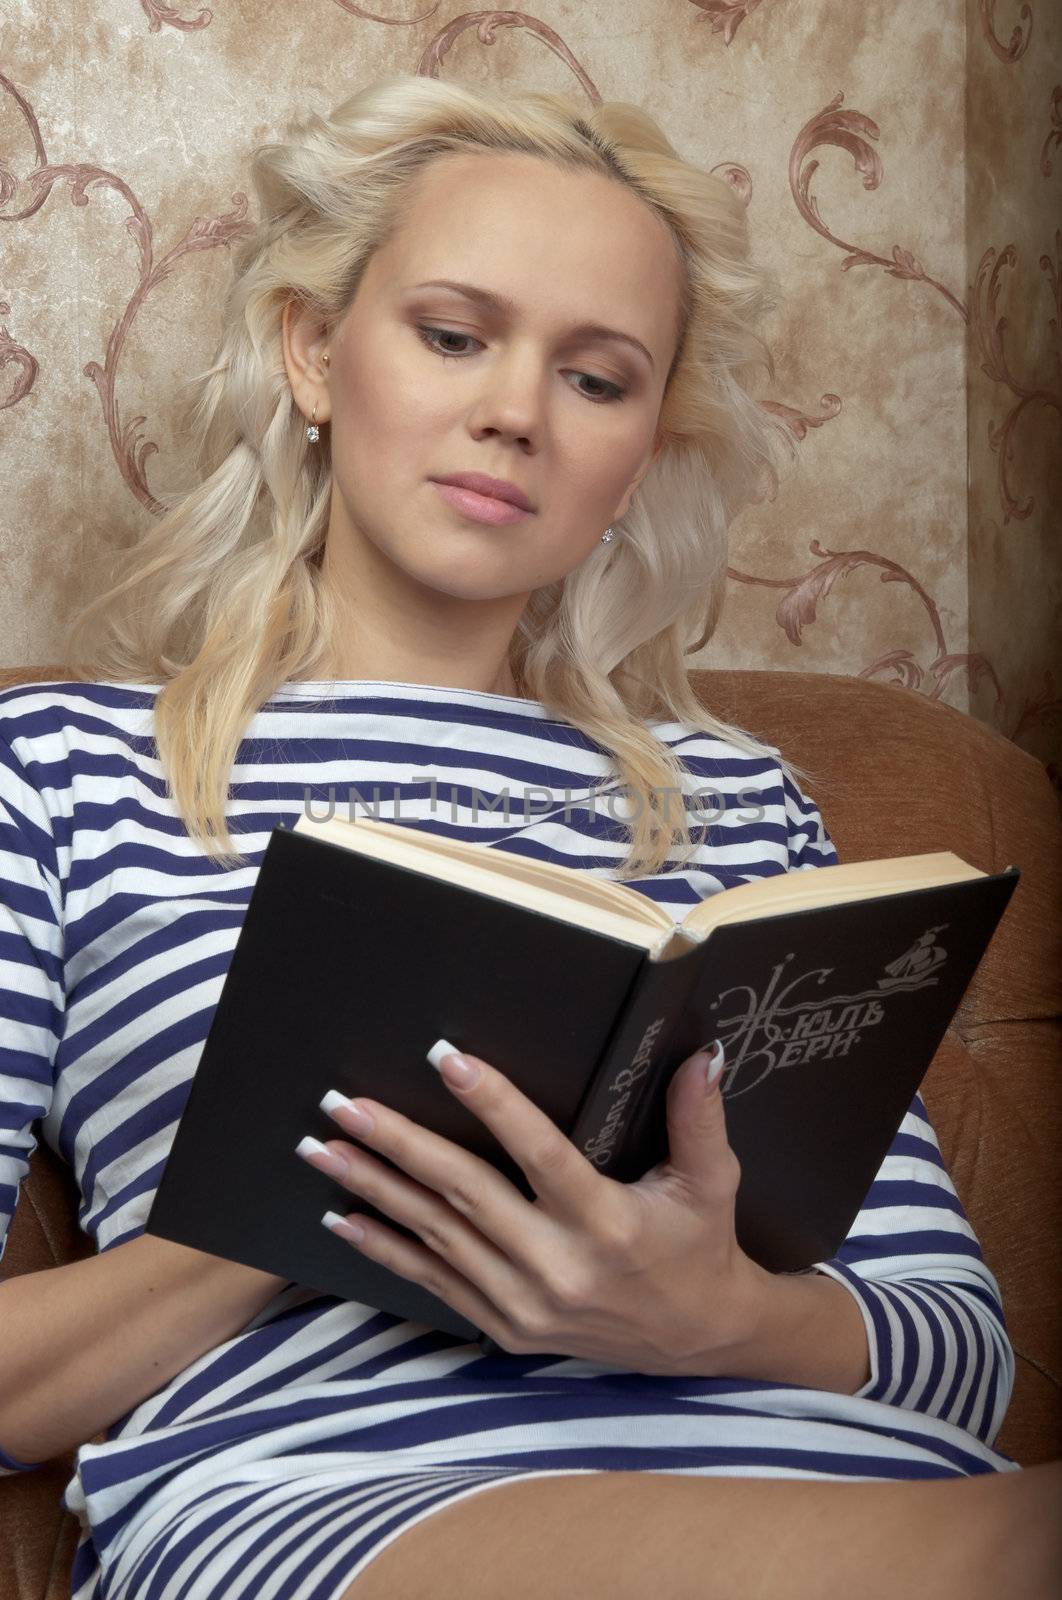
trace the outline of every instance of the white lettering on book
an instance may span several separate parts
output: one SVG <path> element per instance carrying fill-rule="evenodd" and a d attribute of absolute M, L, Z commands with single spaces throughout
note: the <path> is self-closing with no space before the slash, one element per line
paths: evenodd
<path fill-rule="evenodd" d="M 597 1133 L 582 1145 L 583 1152 L 596 1166 L 606 1166 L 611 1159 L 616 1139 L 628 1121 L 625 1112 L 634 1088 L 645 1076 L 651 1063 L 657 1038 L 667 1018 L 661 1016 L 649 1025 L 642 1037 L 630 1065 L 621 1069 L 608 1085 L 610 1100 L 604 1120 Z"/>
<path fill-rule="evenodd" d="M 763 996 L 744 985 L 723 991 L 710 1009 L 721 1012 L 730 996 L 744 997 L 742 1008 L 722 1016 L 714 1032 L 722 1039 L 727 1056 L 721 1090 L 727 1099 L 745 1093 L 762 1082 L 774 1071 L 849 1055 L 863 1031 L 879 1025 L 885 1019 L 888 995 L 937 985 L 937 974 L 947 960 L 947 951 L 935 941 L 949 924 L 928 928 L 905 952 L 888 964 L 872 989 L 855 994 L 800 996 L 798 989 L 813 980 L 820 989 L 835 968 L 808 969 L 782 986 L 785 968 L 797 953 L 791 952 L 775 967 Z"/>
<path fill-rule="evenodd" d="M 910 992 L 938 984 L 937 974 L 947 961 L 947 951 L 934 940 L 950 925 L 942 924 L 929 928 L 901 955 L 887 965 L 872 990 L 854 994 L 799 996 L 795 991 L 812 979 L 820 989 L 835 968 L 808 969 L 781 987 L 785 969 L 797 954 L 791 951 L 775 968 L 761 998 L 747 985 L 724 990 L 710 1009 L 719 1012 L 729 996 L 745 996 L 744 1008 L 721 1018 L 713 1034 L 722 1040 L 727 1058 L 721 1088 L 727 1099 L 750 1091 L 776 1070 L 847 1056 L 864 1030 L 877 1026 L 885 1019 L 888 994 Z M 619 1070 L 608 1085 L 609 1105 L 599 1130 L 582 1144 L 583 1153 L 598 1167 L 609 1165 L 617 1140 L 629 1122 L 627 1112 L 633 1089 L 648 1074 L 665 1017 L 659 1017 L 645 1031 L 629 1066 Z"/>

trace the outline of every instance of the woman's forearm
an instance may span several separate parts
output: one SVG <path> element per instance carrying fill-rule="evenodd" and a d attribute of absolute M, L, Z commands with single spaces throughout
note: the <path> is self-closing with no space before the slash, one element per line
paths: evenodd
<path fill-rule="evenodd" d="M 841 1394 L 854 1394 L 868 1383 L 871 1375 L 868 1337 L 863 1315 L 853 1294 L 830 1276 L 815 1272 L 804 1275 L 768 1275 L 760 1322 L 750 1332 L 741 1376 L 796 1383 Z"/>
<path fill-rule="evenodd" d="M 285 1286 L 284 1279 L 144 1233 L 103 1253 L 4 1280 L 0 1288 L 0 1449 L 27 1466 L 44 1462 L 83 1444 L 154 1393 L 195 1360 L 242 1330 Z"/>
<path fill-rule="evenodd" d="M 724 1359 L 712 1358 L 713 1372 L 706 1371 L 707 1363 L 686 1362 L 680 1370 L 698 1376 L 721 1375 L 794 1384 L 844 1394 L 856 1394 L 871 1377 L 869 1342 L 862 1312 L 853 1294 L 833 1278 L 819 1272 L 796 1275 L 774 1274 L 754 1265 L 739 1321 L 739 1329 Z"/>

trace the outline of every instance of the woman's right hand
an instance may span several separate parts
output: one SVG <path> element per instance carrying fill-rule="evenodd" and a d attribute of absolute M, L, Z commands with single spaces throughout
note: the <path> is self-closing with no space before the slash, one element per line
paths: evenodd
<path fill-rule="evenodd" d="M 688 1373 L 744 1375 L 730 1366 L 749 1328 L 760 1328 L 769 1275 L 742 1252 L 736 1237 L 734 1216 L 740 1166 L 727 1141 L 719 1077 L 706 1084 L 704 1056 L 698 1053 L 675 1070 L 668 1091 L 669 1158 L 632 1185 L 605 1176 L 508 1077 L 479 1058 L 467 1057 L 479 1070 L 478 1081 L 465 1088 L 449 1085 L 523 1170 L 536 1197 L 532 1203 L 490 1163 L 380 1103 L 360 1096 L 356 1107 L 374 1118 L 371 1131 L 357 1127 L 349 1102 L 338 1096 L 331 1115 L 359 1143 L 327 1146 L 344 1161 L 336 1180 L 421 1238 L 420 1244 L 368 1215 L 348 1214 L 364 1231 L 357 1241 L 338 1222 L 334 1230 L 365 1255 L 433 1293 L 509 1352 L 564 1354 L 655 1375 Z M 379 1150 L 391 1166 L 373 1159 L 371 1149 Z"/>

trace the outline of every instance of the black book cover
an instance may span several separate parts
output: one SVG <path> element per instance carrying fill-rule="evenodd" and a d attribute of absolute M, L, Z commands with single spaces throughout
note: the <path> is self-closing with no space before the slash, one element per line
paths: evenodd
<path fill-rule="evenodd" d="M 320 1224 L 325 1210 L 364 1212 L 412 1238 L 408 1230 L 297 1157 L 295 1147 L 306 1133 L 324 1141 L 346 1136 L 318 1104 L 327 1091 L 372 1098 L 491 1161 L 531 1201 L 535 1196 L 524 1174 L 480 1120 L 464 1108 L 425 1056 L 441 1036 L 481 1057 L 506 1074 L 562 1128 L 570 1129 L 642 960 L 644 949 L 278 826 L 271 834 L 204 1047 L 146 1225 L 145 1231 L 340 1297 L 354 1299 L 471 1339 L 481 1331 L 427 1290 L 366 1257 Z"/>
<path fill-rule="evenodd" d="M 771 1270 L 796 1270 L 831 1256 L 844 1237 L 1016 885 L 1018 871 L 853 904 L 786 913 L 720 928 L 683 955 L 654 964 L 642 947 L 279 827 L 272 833 L 146 1228 L 147 1232 L 468 1338 L 481 1331 L 430 1292 L 366 1257 L 321 1226 L 324 1210 L 362 1211 L 402 1233 L 402 1226 L 295 1156 L 295 1146 L 307 1132 L 322 1140 L 345 1137 L 318 1104 L 327 1090 L 371 1097 L 492 1162 L 529 1200 L 535 1197 L 520 1167 L 440 1080 L 425 1053 L 440 1036 L 480 1056 L 510 1077 L 608 1176 L 631 1182 L 667 1155 L 664 1100 L 672 1072 L 698 1045 L 720 1035 L 727 1050 L 723 1082 L 729 1139 L 743 1166 L 736 1221 L 742 1247 Z"/>
<path fill-rule="evenodd" d="M 668 1069 L 660 1073 L 651 1059 L 612 1160 L 598 1165 L 622 1182 L 635 1179 L 667 1156 L 666 1091 L 674 1066 L 718 1035 L 726 1048 L 722 1083 L 728 1139 L 742 1167 L 734 1217 L 741 1248 L 770 1271 L 797 1271 L 830 1258 L 844 1241 L 1021 877 L 1014 866 L 955 884 L 909 890 L 866 901 L 808 909 L 721 927 L 677 963 L 689 976 L 657 1005 L 651 987 L 629 1018 L 632 1033 L 645 1037 L 659 1018 L 666 1019 L 651 1044 Z M 628 1058 L 610 1060 L 600 1075 L 603 1084 L 614 1079 Z M 593 1146 L 594 1128 L 584 1123 L 578 1133 Z"/>

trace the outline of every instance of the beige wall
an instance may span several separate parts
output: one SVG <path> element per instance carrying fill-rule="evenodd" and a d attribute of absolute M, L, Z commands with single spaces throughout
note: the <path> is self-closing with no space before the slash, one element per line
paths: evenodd
<path fill-rule="evenodd" d="M 1062 793 L 1062 7 L 1054 0 L 1019 6 L 1014 0 L 967 0 L 968 22 L 966 190 L 967 198 L 967 392 L 969 451 L 968 537 L 970 648 L 984 665 L 970 684 L 969 710 L 1044 760 L 1056 786 Z"/>
<path fill-rule="evenodd" d="M 225 241 L 247 223 L 245 155 L 299 109 L 330 106 L 363 80 L 396 67 L 471 83 L 504 82 L 561 90 L 581 103 L 616 97 L 645 105 L 683 151 L 746 192 L 756 246 L 782 277 L 788 302 L 769 329 L 778 364 L 771 400 L 801 440 L 800 459 L 775 502 L 750 509 L 734 526 L 727 606 L 719 633 L 695 663 L 847 673 L 906 683 L 984 720 L 1047 762 L 1062 789 L 1062 578 L 1059 535 L 1062 426 L 1062 65 L 1062 10 L 1051 0 L 551 0 L 523 11 L 484 12 L 403 0 L 359 7 L 348 0 L 218 0 L 213 9 L 159 0 L 87 0 L 79 7 L 13 0 L 3 22 L 0 85 L 0 348 L 3 354 L 0 665 L 55 661 L 64 618 L 84 587 L 85 560 L 105 542 L 133 542 L 187 469 L 172 420 L 181 381 L 210 359 L 228 264 Z"/>

